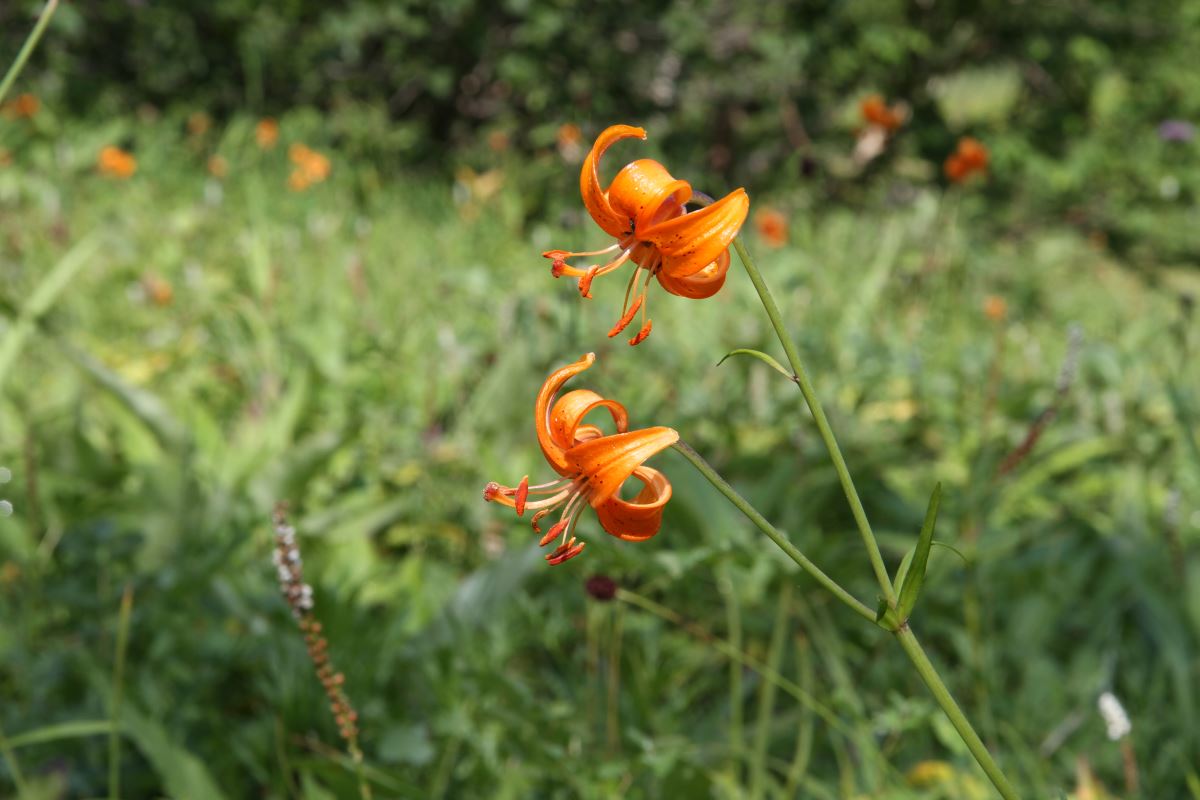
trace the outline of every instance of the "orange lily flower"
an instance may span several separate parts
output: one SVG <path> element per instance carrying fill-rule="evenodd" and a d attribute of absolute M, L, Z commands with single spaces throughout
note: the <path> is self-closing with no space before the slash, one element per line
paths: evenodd
<path fill-rule="evenodd" d="M 659 533 L 664 506 L 671 497 L 671 485 L 664 474 L 643 464 L 652 456 L 678 441 L 680 435 L 668 426 L 628 431 L 628 413 L 622 405 L 583 388 L 555 397 L 569 379 L 591 367 L 596 357 L 590 352 L 576 362 L 552 372 L 540 389 L 535 404 L 535 430 L 544 458 L 562 478 L 530 487 L 527 475 L 514 488 L 491 482 L 484 489 L 484 499 L 514 508 L 519 517 L 532 509 L 532 527 L 541 534 L 540 520 L 561 507 L 559 519 L 539 541 L 543 547 L 559 537 L 560 543 L 544 558 L 553 566 L 578 555 L 586 545 L 572 534 L 585 505 L 594 508 L 604 531 L 625 541 L 644 541 Z M 598 426 L 582 422 L 589 413 L 602 407 L 610 411 L 617 433 L 605 435 Z M 620 497 L 621 486 L 632 476 L 644 485 L 632 501 Z"/>
<path fill-rule="evenodd" d="M 963 137 L 958 141 L 956 151 L 948 157 L 944 163 L 944 171 L 948 179 L 956 183 L 962 183 L 974 173 L 986 173 L 989 161 L 989 152 L 985 145 L 971 137 Z"/>
<path fill-rule="evenodd" d="M 279 123 L 273 118 L 267 117 L 258 121 L 255 128 L 255 138 L 259 147 L 264 150 L 268 150 L 274 147 L 278 140 L 279 136 Z"/>
<path fill-rule="evenodd" d="M 106 177 L 122 180 L 130 178 L 137 171 L 137 162 L 135 157 L 130 153 L 118 147 L 110 145 L 102 148 L 97 159 L 97 170 Z"/>
<path fill-rule="evenodd" d="M 863 118 L 867 123 L 883 128 L 887 133 L 893 133 L 903 126 L 906 117 L 905 106 L 898 104 L 889 108 L 881 95 L 873 94 L 863 99 L 860 105 L 860 111 Z"/>
<path fill-rule="evenodd" d="M 708 206 L 691 212 L 685 208 L 694 195 L 690 183 L 673 178 L 659 162 L 647 158 L 624 165 L 606 189 L 602 187 L 597 169 L 601 158 L 610 145 L 625 138 L 647 138 L 643 128 L 615 124 L 601 133 L 583 163 L 580 180 L 581 194 L 587 210 L 598 226 L 618 241 L 613 246 L 593 252 L 546 251 L 543 255 L 553 260 L 552 275 L 577 277 L 580 294 L 589 298 L 592 281 L 632 261 L 637 266 L 629 280 L 621 316 L 608 335 L 617 336 L 641 312 L 641 329 L 629 342 L 634 346 L 648 337 L 653 323 L 646 318 L 647 294 L 650 278 L 655 276 L 667 293 L 698 300 L 714 295 L 723 286 L 730 261 L 728 249 L 746 219 L 750 201 L 742 187 Z M 616 253 L 608 263 L 581 268 L 568 265 L 567 259 L 606 254 Z M 639 292 L 632 292 L 642 270 L 647 274 Z"/>

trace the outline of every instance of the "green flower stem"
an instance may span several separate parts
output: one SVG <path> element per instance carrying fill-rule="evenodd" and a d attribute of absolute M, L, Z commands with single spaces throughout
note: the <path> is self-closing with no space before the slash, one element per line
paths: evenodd
<path fill-rule="evenodd" d="M 838 444 L 808 375 L 801 362 L 797 348 L 786 329 L 778 307 L 758 268 L 739 237 L 734 240 L 734 246 L 758 294 L 783 349 L 793 373 L 792 378 L 798 385 L 809 407 L 821 437 L 829 453 L 865 545 L 880 589 L 890 606 L 894 607 L 896 599 L 889 576 L 876 540 Z"/>
<path fill-rule="evenodd" d="M 755 525 L 782 549 L 793 561 L 851 609 L 874 624 L 876 620 L 876 613 L 854 597 L 831 578 L 789 541 L 787 537 L 769 522 L 700 456 L 697 452 L 681 440 L 672 446 L 679 452 L 719 491 Z"/>
<path fill-rule="evenodd" d="M 889 605 L 894 609 L 896 598 L 877 543 L 839 447 L 810 380 L 802 364 L 796 347 L 785 327 L 777 305 L 761 274 L 739 237 L 734 242 L 734 246 L 761 300 L 794 374 L 793 379 L 799 386 L 830 455 L 866 547 L 881 590 Z M 907 623 L 903 621 L 892 631 L 924 682 L 976 760 L 1005 800 L 1018 800 L 1018 795 L 996 763 L 952 696 Z M 758 513 L 734 502 L 748 516 Z M 874 622 L 876 617 L 872 613 L 869 618 Z M 734 500 L 729 491 L 726 496 Z"/>
<path fill-rule="evenodd" d="M 31 55 L 43 34 L 52 16 L 58 5 L 59 0 L 49 0 L 40 15 L 32 31 L 26 40 L 14 61 L 9 68 L 0 84 L 0 102 L 2 102 Z"/>
<path fill-rule="evenodd" d="M 1019 796 L 991 755 L 956 702 L 910 628 L 905 623 L 895 633 L 896 638 L 915 666 L 922 679 L 970 751 L 1002 797 L 1006 800 L 1018 800 Z"/>

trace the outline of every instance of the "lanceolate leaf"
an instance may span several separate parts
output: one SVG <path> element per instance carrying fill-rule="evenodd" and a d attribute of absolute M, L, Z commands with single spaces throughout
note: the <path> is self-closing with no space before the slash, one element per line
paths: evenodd
<path fill-rule="evenodd" d="M 924 581 L 930 549 L 932 545 L 934 529 L 940 503 L 941 486 L 939 482 L 932 493 L 917 545 L 913 553 L 911 563 L 904 578 L 898 601 L 898 614 L 901 621 L 907 620 L 914 608 Z"/>
<path fill-rule="evenodd" d="M 784 367 L 775 359 L 771 356 L 758 350 L 744 348 L 740 348 L 728 352 L 718 363 L 717 367 L 732 356 L 740 355 L 753 357 L 763 362 L 790 380 L 795 380 L 793 374 Z"/>

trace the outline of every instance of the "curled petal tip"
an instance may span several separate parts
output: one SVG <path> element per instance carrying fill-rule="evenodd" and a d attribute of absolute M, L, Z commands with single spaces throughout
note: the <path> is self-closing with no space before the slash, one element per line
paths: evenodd
<path fill-rule="evenodd" d="M 556 278 L 560 277 L 565 273 L 566 267 L 566 261 L 560 258 L 556 258 L 552 263 L 551 272 L 552 276 Z"/>

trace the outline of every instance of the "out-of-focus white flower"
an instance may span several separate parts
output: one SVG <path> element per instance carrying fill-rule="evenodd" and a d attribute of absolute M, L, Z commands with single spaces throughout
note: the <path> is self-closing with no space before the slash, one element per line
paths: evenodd
<path fill-rule="evenodd" d="M 1132 727 L 1131 722 L 1124 708 L 1115 695 L 1110 692 L 1105 692 L 1098 698 L 1098 705 L 1099 711 L 1105 723 L 1108 738 L 1113 741 L 1118 741 L 1130 733 Z"/>

